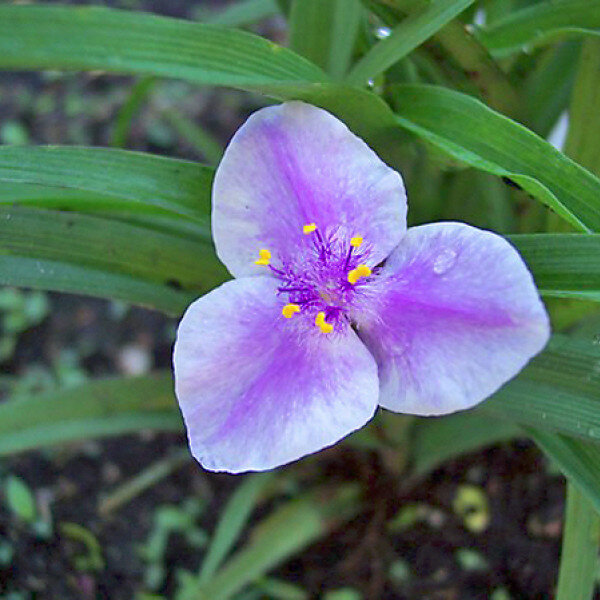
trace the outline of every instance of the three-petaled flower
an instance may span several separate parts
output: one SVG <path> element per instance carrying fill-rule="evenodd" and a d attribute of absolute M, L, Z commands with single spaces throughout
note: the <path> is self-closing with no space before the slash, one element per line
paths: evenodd
<path fill-rule="evenodd" d="M 379 406 L 398 412 L 422 415 L 439 415 L 469 408 L 488 397 L 515 374 L 546 344 L 549 334 L 548 318 L 531 276 L 516 250 L 502 237 L 461 223 L 445 222 L 406 229 L 406 197 L 402 179 L 341 122 L 324 110 L 297 101 L 259 110 L 235 134 L 216 173 L 213 191 L 213 234 L 218 255 L 235 278 L 191 304 L 180 324 L 174 354 L 176 392 L 186 424 L 192 453 L 206 469 L 234 472 L 271 469 L 330 445 L 365 424 Z"/>

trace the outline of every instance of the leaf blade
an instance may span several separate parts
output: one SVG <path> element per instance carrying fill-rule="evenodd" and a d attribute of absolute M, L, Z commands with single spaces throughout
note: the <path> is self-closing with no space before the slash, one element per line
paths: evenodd
<path fill-rule="evenodd" d="M 275 510 L 256 526 L 248 543 L 230 558 L 207 584 L 190 587 L 184 598 L 191 598 L 205 597 L 214 600 L 227 600 L 246 585 L 321 537 L 336 526 L 352 517 L 359 510 L 358 488 L 350 484 L 329 491 L 317 490 L 290 501 Z"/>
<path fill-rule="evenodd" d="M 557 600 L 592 600 L 594 592 L 598 549 L 600 543 L 600 516 L 586 497 L 570 482 L 567 486 L 567 496 L 561 555 L 557 596 Z"/>
<path fill-rule="evenodd" d="M 525 46 L 534 47 L 553 41 L 561 37 L 588 35 L 597 36 L 600 32 L 592 30 L 600 27 L 600 2 L 596 0 L 549 0 L 509 13 L 505 17 L 493 23 L 492 26 L 478 32 L 478 37 L 494 54 L 501 56 L 520 50 Z"/>
<path fill-rule="evenodd" d="M 180 215 L 205 223 L 210 212 L 210 196 L 214 170 L 210 167 L 187 161 L 167 158 L 145 153 L 115 149 L 68 146 L 51 146 L 17 147 L 5 146 L 0 148 L 0 204 L 13 204 L 18 185 L 23 186 L 19 201 L 24 204 L 28 197 L 32 198 L 31 204 L 51 208 L 61 207 L 71 210 L 110 210 L 124 213 L 139 212 Z M 42 190 L 52 191 L 44 203 Z M 65 196 L 72 196 L 75 201 L 65 203 Z"/>
<path fill-rule="evenodd" d="M 538 431 L 546 430 L 600 443 L 600 398 L 598 394 L 600 383 L 600 346 L 591 341 L 555 334 L 545 351 L 532 360 L 520 374 L 478 407 L 475 411 L 510 421 L 525 427 L 535 427 Z"/>
<path fill-rule="evenodd" d="M 589 500 L 594 507 L 596 511 L 600 512 L 600 445 L 571 438 L 570 437 L 526 427 L 527 432 L 539 447 L 555 461 L 565 475 Z"/>
<path fill-rule="evenodd" d="M 477 450 L 481 448 L 519 437 L 520 431 L 517 426 L 509 421 L 495 419 L 475 411 L 468 411 L 438 418 L 420 418 L 415 421 L 412 441 L 411 460 L 413 472 L 418 476 L 425 475 L 443 463 L 460 455 Z"/>
<path fill-rule="evenodd" d="M 129 276 L 57 261 L 25 257 L 0 255 L 0 285 L 4 285 L 76 294 L 82 294 L 95 297 L 115 299 L 162 312 L 171 316 L 179 316 L 195 298 L 196 294 L 173 289 L 167 286 L 141 280 Z"/>
<path fill-rule="evenodd" d="M 472 97 L 447 89 L 429 85 L 407 85 L 396 87 L 396 97 L 399 124 L 432 143 L 450 155 L 475 167 L 512 180 L 546 204 L 579 229 L 586 231 L 600 231 L 600 180 L 588 171 L 555 149 L 549 144 L 521 125 L 493 111 Z"/>
<path fill-rule="evenodd" d="M 289 22 L 290 28 L 290 47 L 301 55 L 318 65 L 335 79 L 341 79 L 346 72 L 349 65 L 361 16 L 362 8 L 359 0 L 295 0 L 292 4 Z"/>
<path fill-rule="evenodd" d="M 589 300 L 600 301 L 600 234 L 523 234 L 507 236 L 517 248 L 532 272 L 538 288 L 542 295 L 553 297 L 568 297 Z"/>
<path fill-rule="evenodd" d="M 38 395 L 16 401 L 9 400 L 0 404 L 0 456 L 43 447 L 51 445 L 97 437 L 116 435 L 148 429 L 180 431 L 184 428 L 174 400 L 170 372 L 159 375 L 127 379 L 107 379 L 86 383 L 76 387 Z"/>
<path fill-rule="evenodd" d="M 237 540 L 248 520 L 265 486 L 272 478 L 271 472 L 248 475 L 232 494 L 222 512 L 211 540 L 210 545 L 204 557 L 198 579 L 199 584 L 205 584 L 211 579 Z"/>
<path fill-rule="evenodd" d="M 394 28 L 390 36 L 380 41 L 368 51 L 366 55 L 354 65 L 346 79 L 347 83 L 356 84 L 362 84 L 384 71 L 393 64 L 408 54 L 472 4 L 475 0 L 439 0 L 426 6 L 423 11 L 411 15 Z"/>
<path fill-rule="evenodd" d="M 314 65 L 288 50 L 259 37 L 243 31 L 147 14 L 100 7 L 77 7 L 10 4 L 0 6 L 0 63 L 3 68 L 20 69 L 20 68 L 82 70 L 101 70 L 125 74 L 143 74 L 186 79 L 200 84 L 240 86 L 326 81 L 325 75 Z"/>
<path fill-rule="evenodd" d="M 0 206 L 0 221 L 2 228 L 0 239 L 0 278 L 5 284 L 117 297 L 129 301 L 167 310 L 170 314 L 178 314 L 191 296 L 198 296 L 228 278 L 211 245 L 188 239 L 176 234 L 156 231 L 144 226 L 96 216 L 77 213 L 45 210 L 18 205 L 14 206 Z"/>

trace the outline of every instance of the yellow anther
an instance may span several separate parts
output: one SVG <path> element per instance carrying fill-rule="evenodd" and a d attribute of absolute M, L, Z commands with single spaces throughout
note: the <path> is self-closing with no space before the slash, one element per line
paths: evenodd
<path fill-rule="evenodd" d="M 361 236 L 357 236 L 350 239 L 350 245 L 355 248 L 359 247 L 363 242 L 363 238 Z"/>
<path fill-rule="evenodd" d="M 315 324 L 321 329 L 322 333 L 330 333 L 333 329 L 333 325 L 325 321 L 325 312 L 320 311 L 317 315 L 315 319 Z"/>
<path fill-rule="evenodd" d="M 292 303 L 289 303 L 283 307 L 282 312 L 283 316 L 288 319 L 290 318 L 296 313 L 300 312 L 300 306 L 296 304 Z"/>
<path fill-rule="evenodd" d="M 254 264 L 261 266 L 268 266 L 270 263 L 271 256 L 271 252 L 267 249 L 260 249 L 259 254 L 260 258 L 254 262 L 256 263 Z"/>
<path fill-rule="evenodd" d="M 311 223 L 303 226 L 303 232 L 305 235 L 314 232 L 317 228 L 316 224 L 315 223 Z"/>
<path fill-rule="evenodd" d="M 351 269 L 353 270 L 349 271 L 347 276 L 348 282 L 354 285 L 360 278 L 360 276 L 357 269 Z"/>
<path fill-rule="evenodd" d="M 361 278 L 370 276 L 372 273 L 371 269 L 367 265 L 361 264 L 354 269 L 348 272 L 347 278 L 349 282 L 354 285 Z"/>

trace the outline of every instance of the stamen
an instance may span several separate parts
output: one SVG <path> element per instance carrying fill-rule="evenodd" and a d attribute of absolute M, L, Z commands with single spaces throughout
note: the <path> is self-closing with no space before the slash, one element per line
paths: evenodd
<path fill-rule="evenodd" d="M 279 287 L 278 290 L 280 292 L 290 293 L 295 292 L 302 292 L 309 293 L 313 290 L 309 287 Z"/>
<path fill-rule="evenodd" d="M 355 248 L 357 248 L 363 243 L 363 239 L 361 236 L 357 236 L 350 239 L 350 245 Z"/>
<path fill-rule="evenodd" d="M 317 229 L 317 227 L 315 223 L 311 223 L 303 226 L 303 232 L 305 235 L 309 234 L 313 232 Z"/>
<path fill-rule="evenodd" d="M 347 276 L 348 282 L 354 285 L 360 278 L 369 277 L 372 273 L 371 269 L 367 266 L 363 264 L 359 264 L 356 268 L 349 271 Z"/>
<path fill-rule="evenodd" d="M 254 264 L 261 266 L 268 266 L 270 262 L 271 256 L 271 252 L 267 249 L 260 249 L 259 254 L 260 258 L 254 262 L 256 263 Z"/>
<path fill-rule="evenodd" d="M 315 324 L 321 329 L 322 333 L 330 333 L 333 329 L 333 325 L 325 321 L 325 312 L 322 311 L 317 314 L 315 321 Z"/>
<path fill-rule="evenodd" d="M 300 312 L 300 307 L 298 304 L 290 303 L 283 307 L 282 312 L 283 316 L 288 319 L 291 318 L 296 313 Z"/>

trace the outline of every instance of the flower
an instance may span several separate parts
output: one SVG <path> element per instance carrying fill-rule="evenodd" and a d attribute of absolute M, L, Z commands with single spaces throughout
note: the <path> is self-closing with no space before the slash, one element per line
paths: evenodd
<path fill-rule="evenodd" d="M 406 196 L 401 176 L 382 162 L 368 146 L 328 112 L 298 101 L 257 110 L 232 138 L 216 174 L 213 191 L 213 234 L 218 255 L 235 278 L 192 303 L 180 323 L 174 353 L 175 386 L 194 456 L 206 469 L 233 472 L 270 469 L 331 445 L 370 420 L 378 406 L 402 413 L 439 415 L 469 408 L 484 400 L 518 372 L 548 342 L 549 320 L 530 274 L 516 250 L 502 237 L 461 223 L 445 222 L 406 229 Z"/>

